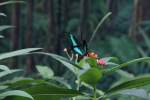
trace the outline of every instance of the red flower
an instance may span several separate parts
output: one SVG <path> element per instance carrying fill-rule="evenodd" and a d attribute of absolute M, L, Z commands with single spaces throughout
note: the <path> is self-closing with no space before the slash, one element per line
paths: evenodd
<path fill-rule="evenodd" d="M 100 65 L 106 65 L 106 63 L 103 59 L 99 59 L 98 61 L 97 59 L 97 63 Z"/>
<path fill-rule="evenodd" d="M 92 52 L 88 52 L 86 56 L 91 58 L 96 59 L 98 58 L 98 55 L 96 53 Z"/>

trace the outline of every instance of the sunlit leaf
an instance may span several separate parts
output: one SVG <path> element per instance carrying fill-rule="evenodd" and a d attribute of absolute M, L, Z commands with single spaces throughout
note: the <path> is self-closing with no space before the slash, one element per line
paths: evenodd
<path fill-rule="evenodd" d="M 31 95 L 32 95 L 35 100 L 48 100 L 46 99 L 53 100 L 60 100 L 64 97 L 72 97 L 82 95 L 80 92 L 75 90 L 69 89 L 58 87 L 54 85 L 46 83 L 45 84 L 41 84 L 32 86 L 22 90 L 25 91 Z M 20 98 L 18 97 L 14 97 L 16 98 L 9 98 L 9 100 L 20 100 Z M 21 100 L 26 100 L 28 99 L 21 98 Z"/>
<path fill-rule="evenodd" d="M 7 91 L 0 94 L 0 99 L 7 98 L 5 97 L 12 96 L 19 96 L 28 98 L 32 100 L 34 100 L 32 96 L 29 94 L 23 91 L 19 90 L 10 90 L 12 91 Z"/>
<path fill-rule="evenodd" d="M 52 80 L 53 80 L 60 83 L 61 84 L 70 89 L 72 89 L 71 85 L 68 83 L 67 82 L 63 77 L 53 77 Z"/>
<path fill-rule="evenodd" d="M 41 80 L 37 80 L 29 78 L 24 78 L 26 79 L 22 78 L 21 79 L 12 81 L 5 82 L 4 85 L 10 86 L 8 87 L 11 88 L 21 88 L 25 87 L 29 85 L 35 85 L 44 83 L 47 81 Z M 18 78 L 17 77 L 17 79 L 18 79 Z"/>
<path fill-rule="evenodd" d="M 12 57 L 23 55 L 25 55 L 29 53 L 34 51 L 41 50 L 41 48 L 25 48 L 27 49 L 23 49 L 14 51 L 1 54 L 0 55 L 0 60 L 1 60 Z"/>
<path fill-rule="evenodd" d="M 0 38 L 4 38 L 4 36 L 0 35 Z"/>
<path fill-rule="evenodd" d="M 12 75 L 14 73 L 22 71 L 23 70 L 17 69 L 13 70 L 5 71 L 0 72 L 0 78 L 1 80 L 4 76 L 5 77 L 9 75 Z"/>
<path fill-rule="evenodd" d="M 61 56 L 55 54 L 49 53 L 39 52 L 34 53 L 36 54 L 40 54 L 49 56 L 56 60 L 60 62 L 64 65 L 71 71 L 76 74 L 76 68 L 81 68 L 81 67 L 69 60 Z"/>
<path fill-rule="evenodd" d="M 85 60 L 90 66 L 91 67 L 98 67 L 98 65 L 96 59 L 90 58 L 85 58 Z"/>
<path fill-rule="evenodd" d="M 85 72 L 81 75 L 80 76 L 80 80 L 92 86 L 96 85 L 98 82 L 102 77 L 102 73 L 100 69 L 96 68 L 91 68 Z"/>
<path fill-rule="evenodd" d="M 10 70 L 7 66 L 3 65 L 0 65 L 0 70 L 5 71 L 10 71 Z"/>
<path fill-rule="evenodd" d="M 129 80 L 121 83 L 111 88 L 106 92 L 108 93 L 112 93 L 127 89 L 130 89 L 140 87 L 147 85 L 149 85 L 150 83 L 150 76 L 148 75 L 144 76 L 142 76 L 132 79 Z"/>
<path fill-rule="evenodd" d="M 0 6 L 11 4 L 18 3 L 26 3 L 23 1 L 8 1 L 4 2 L 2 2 L 1 1 Z"/>
<path fill-rule="evenodd" d="M 133 96 L 141 98 L 141 99 L 150 100 L 150 96 L 149 96 L 147 91 L 143 89 L 126 89 L 128 90 L 124 90 L 117 93 L 118 94 L 130 96 Z"/>
<path fill-rule="evenodd" d="M 0 16 L 2 16 L 6 17 L 7 15 L 3 13 L 0 13 Z"/>
<path fill-rule="evenodd" d="M 38 65 L 36 67 L 40 75 L 45 79 L 50 79 L 54 76 L 54 72 L 53 71 L 50 67 Z"/>
<path fill-rule="evenodd" d="M 114 68 L 105 69 L 103 70 L 104 74 L 110 74 L 122 68 L 129 66 L 131 64 L 137 63 L 140 62 L 145 62 L 149 60 L 150 60 L 150 57 L 142 57 L 144 58 L 140 58 L 132 60 L 131 60 L 122 64 L 112 67 Z"/>
<path fill-rule="evenodd" d="M 4 25 L 0 26 L 0 31 L 7 30 L 5 29 L 16 28 L 13 26 L 7 25 Z"/>

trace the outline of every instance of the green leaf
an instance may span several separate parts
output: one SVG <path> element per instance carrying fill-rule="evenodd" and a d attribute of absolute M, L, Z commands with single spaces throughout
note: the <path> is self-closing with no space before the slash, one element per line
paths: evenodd
<path fill-rule="evenodd" d="M 150 76 L 148 75 L 146 76 L 141 76 L 128 81 L 123 82 L 118 85 L 115 86 L 109 89 L 106 93 L 110 93 L 108 94 L 112 93 L 117 92 L 122 90 L 135 88 L 143 86 L 148 85 L 150 84 Z"/>
<path fill-rule="evenodd" d="M 50 84 L 45 81 L 39 80 L 35 80 L 30 79 L 26 80 L 23 80 L 17 81 L 13 83 L 9 84 L 5 84 L 12 88 L 16 88 L 20 87 L 24 88 L 21 90 L 25 91 L 33 96 L 35 100 L 48 100 L 46 99 L 53 100 L 60 100 L 60 98 L 67 97 L 72 97 L 80 95 L 83 95 L 78 91 L 74 90 L 65 88 L 62 88 L 52 84 Z M 27 100 L 27 99 L 16 97 L 12 97 L 14 98 L 9 98 L 9 100 Z"/>
<path fill-rule="evenodd" d="M 150 51 L 150 40 L 148 35 L 140 28 L 139 29 L 139 30 L 144 39 L 144 40 L 146 44 Z"/>
<path fill-rule="evenodd" d="M 10 73 L 10 69 L 6 66 L 4 65 L 0 65 L 0 70 L 5 71 L 9 71 Z"/>
<path fill-rule="evenodd" d="M 85 58 L 85 60 L 90 66 L 91 67 L 96 67 L 94 68 L 98 67 L 96 59 L 91 58 L 87 57 L 89 58 Z"/>
<path fill-rule="evenodd" d="M 112 67 L 114 68 L 105 69 L 103 70 L 104 74 L 110 74 L 120 69 L 128 66 L 128 65 L 140 62 L 142 62 L 150 60 L 150 57 L 142 57 L 144 58 L 140 58 L 132 60 L 131 60 L 122 64 Z"/>
<path fill-rule="evenodd" d="M 102 73 L 100 69 L 96 68 L 91 68 L 85 72 L 81 75 L 80 76 L 80 80 L 92 86 L 95 86 L 102 77 Z"/>
<path fill-rule="evenodd" d="M 23 55 L 27 55 L 29 53 L 34 51 L 41 50 L 41 48 L 25 48 L 27 49 L 23 49 L 10 52 L 6 53 L 0 54 L 0 60 L 6 59 L 12 57 Z"/>
<path fill-rule="evenodd" d="M 78 64 L 81 68 L 85 69 L 89 69 L 91 66 L 90 65 L 86 60 L 86 58 L 84 58 L 80 60 Z"/>
<path fill-rule="evenodd" d="M 0 72 L 0 79 L 1 79 L 9 75 L 12 75 L 14 73 L 22 71 L 23 70 L 17 69 L 13 70 L 5 71 Z"/>
<path fill-rule="evenodd" d="M 106 62 L 114 61 L 118 61 L 119 60 L 115 57 L 105 57 L 100 59 L 104 60 Z"/>
<path fill-rule="evenodd" d="M 112 61 L 117 61 L 119 60 L 115 57 L 103 57 L 105 58 L 101 58 L 101 60 L 104 60 L 107 66 L 117 66 L 119 64 L 117 64 Z"/>
<path fill-rule="evenodd" d="M 35 54 L 40 54 L 49 56 L 56 60 L 60 62 L 65 66 L 71 71 L 75 74 L 76 74 L 76 69 L 79 68 L 81 69 L 81 67 L 69 60 L 61 56 L 55 54 L 49 53 L 39 52 L 35 52 Z"/>
<path fill-rule="evenodd" d="M 75 100 L 92 100 L 92 97 L 88 96 L 79 96 L 75 97 Z"/>
<path fill-rule="evenodd" d="M 0 35 L 0 38 L 4 38 L 4 36 Z"/>
<path fill-rule="evenodd" d="M 6 17 L 7 15 L 3 13 L 0 13 L 0 16 L 2 16 Z"/>
<path fill-rule="evenodd" d="M 7 25 L 4 25 L 0 26 L 0 31 L 2 31 L 10 28 L 14 28 L 14 26 Z"/>
<path fill-rule="evenodd" d="M 91 42 L 94 38 L 96 34 L 96 33 L 101 26 L 104 22 L 111 14 L 111 12 L 108 12 L 100 21 L 93 32 L 91 37 L 89 41 L 89 44 L 91 44 Z"/>
<path fill-rule="evenodd" d="M 117 70 L 116 72 L 118 76 L 119 74 L 119 78 L 120 77 L 118 81 L 114 82 L 111 86 L 113 87 L 125 81 L 127 81 L 136 77 L 132 74 L 122 70 Z"/>
<path fill-rule="evenodd" d="M 79 91 L 73 90 L 71 89 L 61 88 L 51 84 L 45 83 L 46 84 L 41 84 L 32 86 L 28 88 L 24 89 L 23 90 L 32 95 L 35 100 L 48 100 L 46 99 L 51 100 L 60 100 L 64 97 L 72 97 L 82 95 Z M 22 98 L 23 99 L 21 99 L 17 97 L 16 97 L 14 98 L 13 99 L 14 100 L 27 100 Z M 13 100 L 11 99 L 9 99 L 9 100 Z"/>
<path fill-rule="evenodd" d="M 84 82 L 82 82 L 81 85 L 93 91 L 93 87 L 90 85 Z M 96 89 L 96 93 L 102 96 L 103 94 L 104 96 L 104 92 L 102 90 Z M 79 83 L 78 80 L 77 83 Z"/>
<path fill-rule="evenodd" d="M 120 91 L 118 94 L 130 96 L 133 96 L 141 98 L 141 99 L 150 100 L 150 97 L 147 91 L 143 89 L 128 89 L 126 90 Z"/>
<path fill-rule="evenodd" d="M 10 90 L 12 91 L 7 91 L 0 94 L 0 99 L 3 99 L 9 96 L 19 96 L 28 98 L 32 100 L 34 100 L 32 96 L 29 94 L 23 91 L 19 90 Z"/>
<path fill-rule="evenodd" d="M 23 1 L 9 1 L 5 2 L 1 2 L 0 5 L 1 6 L 9 4 L 20 3 L 26 3 Z"/>
<path fill-rule="evenodd" d="M 74 96 L 81 95 L 81 93 L 75 90 L 69 89 L 58 87 L 54 85 L 50 84 L 42 84 L 34 86 L 33 86 L 29 88 L 28 88 L 24 90 L 32 94 L 38 94 L 42 95 L 47 94 L 53 96 L 67 96 L 71 97 Z"/>
<path fill-rule="evenodd" d="M 128 71 L 120 70 L 115 71 L 118 72 L 116 73 L 120 75 L 122 79 L 130 79 L 134 78 L 134 75 L 130 73 L 126 72 Z"/>
<path fill-rule="evenodd" d="M 41 84 L 47 82 L 43 80 L 36 80 L 29 78 L 22 78 L 18 80 L 9 81 L 3 84 L 9 86 L 9 88 L 21 88 L 31 85 Z M 17 77 L 17 79 L 18 79 L 18 78 Z"/>
<path fill-rule="evenodd" d="M 4 85 L 0 85 L 0 92 L 8 88 L 8 86 Z"/>
<path fill-rule="evenodd" d="M 41 76 L 45 79 L 50 79 L 54 76 L 54 72 L 53 71 L 50 67 L 38 65 L 36 67 Z"/>
<path fill-rule="evenodd" d="M 63 77 L 53 77 L 52 80 L 53 80 L 60 83 L 62 85 L 69 89 L 72 89 L 71 84 L 67 83 L 67 79 L 66 81 Z"/>

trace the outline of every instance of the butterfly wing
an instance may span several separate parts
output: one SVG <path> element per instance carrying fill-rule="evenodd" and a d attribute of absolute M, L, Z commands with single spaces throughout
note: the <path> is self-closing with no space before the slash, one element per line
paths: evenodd
<path fill-rule="evenodd" d="M 86 54 L 88 51 L 88 46 L 86 41 L 84 39 L 83 42 L 83 48 Z"/>
<path fill-rule="evenodd" d="M 84 53 L 82 49 L 81 50 L 80 45 L 78 41 L 75 37 L 75 35 L 74 37 L 71 33 L 70 36 L 71 46 L 74 52 L 82 56 L 83 54 L 84 56 Z"/>
<path fill-rule="evenodd" d="M 76 38 L 75 39 L 75 35 L 74 37 L 71 33 L 70 36 L 70 38 L 72 46 L 77 46 L 78 44 L 78 42 Z"/>

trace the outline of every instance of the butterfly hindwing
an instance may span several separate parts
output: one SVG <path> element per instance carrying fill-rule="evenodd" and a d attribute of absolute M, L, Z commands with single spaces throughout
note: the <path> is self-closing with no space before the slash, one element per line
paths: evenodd
<path fill-rule="evenodd" d="M 88 51 L 88 46 L 86 41 L 84 39 L 83 42 L 83 48 L 86 54 Z"/>
<path fill-rule="evenodd" d="M 71 47 L 75 53 L 79 54 L 79 55 L 83 56 L 85 53 L 81 46 L 81 45 L 76 38 L 76 37 L 71 34 L 70 35 Z"/>

